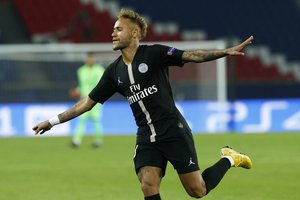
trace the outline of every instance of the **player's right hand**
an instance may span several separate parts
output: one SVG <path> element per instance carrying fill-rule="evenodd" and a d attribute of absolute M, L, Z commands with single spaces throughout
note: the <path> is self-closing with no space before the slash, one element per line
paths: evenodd
<path fill-rule="evenodd" d="M 35 130 L 35 135 L 40 134 L 42 134 L 47 131 L 51 129 L 52 127 L 52 126 L 49 122 L 48 120 L 45 121 L 40 123 L 33 127 L 34 132 Z"/>

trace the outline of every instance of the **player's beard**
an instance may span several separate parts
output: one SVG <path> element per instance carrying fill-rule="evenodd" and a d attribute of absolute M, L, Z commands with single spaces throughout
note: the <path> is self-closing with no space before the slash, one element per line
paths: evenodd
<path fill-rule="evenodd" d="M 123 50 L 123 49 L 128 47 L 129 45 L 130 47 L 130 40 L 129 39 L 125 40 L 118 40 L 117 43 L 114 44 L 113 42 L 113 50 Z"/>
<path fill-rule="evenodd" d="M 113 46 L 113 50 L 117 51 L 115 50 L 121 50 L 127 47 L 129 45 L 122 43 L 119 42 L 118 44 L 114 45 Z"/>
<path fill-rule="evenodd" d="M 122 50 L 124 47 L 122 49 L 122 45 L 121 47 L 118 43 L 117 45 L 113 45 L 113 49 L 114 51 L 118 50 Z"/>

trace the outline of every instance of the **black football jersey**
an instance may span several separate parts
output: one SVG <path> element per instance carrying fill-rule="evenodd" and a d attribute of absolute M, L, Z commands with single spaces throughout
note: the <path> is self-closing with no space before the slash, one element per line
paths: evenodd
<path fill-rule="evenodd" d="M 137 126 L 139 127 L 138 132 L 138 140 L 148 142 L 146 141 L 154 142 L 164 138 L 171 137 L 165 133 L 170 125 L 175 124 L 181 126 L 188 126 L 175 105 L 171 88 L 169 81 L 168 68 L 170 66 L 183 66 L 182 56 L 183 51 L 170 47 L 162 45 L 140 45 L 135 55 L 131 64 L 127 65 L 123 61 L 122 56 L 115 60 L 105 71 L 102 77 L 96 86 L 88 96 L 95 101 L 103 104 L 108 99 L 115 93 L 117 92 L 126 97 L 134 115 Z"/>

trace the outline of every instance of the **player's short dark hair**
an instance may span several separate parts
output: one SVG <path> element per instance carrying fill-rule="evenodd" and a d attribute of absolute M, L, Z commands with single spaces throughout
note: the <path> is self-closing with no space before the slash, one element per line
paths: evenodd
<path fill-rule="evenodd" d="M 122 8 L 118 16 L 118 18 L 122 18 L 129 19 L 136 24 L 137 24 L 140 29 L 140 39 L 144 38 L 146 36 L 147 32 L 147 24 L 144 18 L 139 15 L 138 13 L 133 11 L 133 10 L 126 9 Z"/>

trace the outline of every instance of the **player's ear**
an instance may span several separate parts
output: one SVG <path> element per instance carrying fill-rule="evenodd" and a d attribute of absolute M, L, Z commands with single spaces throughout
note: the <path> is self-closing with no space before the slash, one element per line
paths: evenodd
<path fill-rule="evenodd" d="M 138 28 L 134 28 L 132 31 L 132 34 L 133 38 L 140 38 L 140 32 Z"/>

